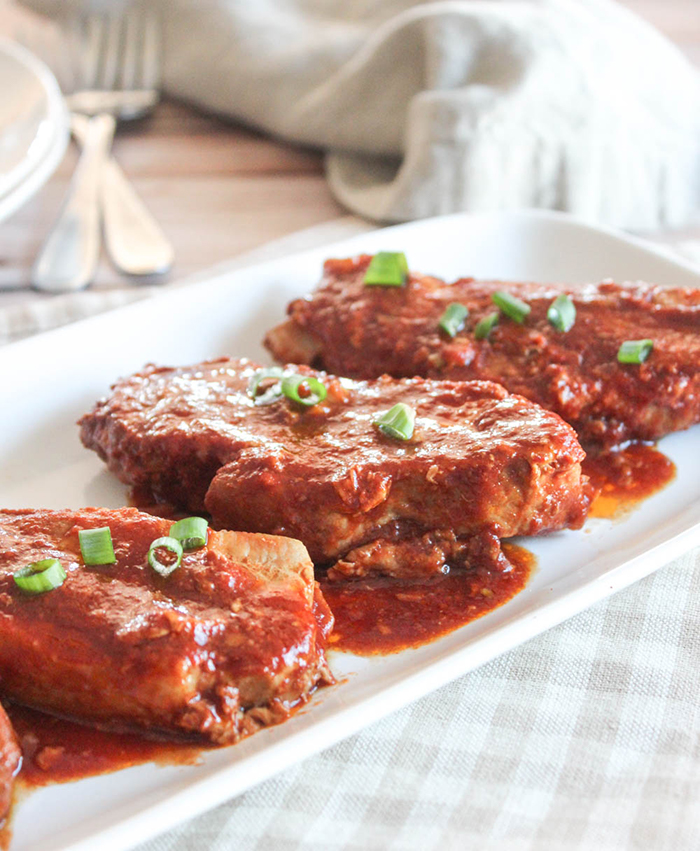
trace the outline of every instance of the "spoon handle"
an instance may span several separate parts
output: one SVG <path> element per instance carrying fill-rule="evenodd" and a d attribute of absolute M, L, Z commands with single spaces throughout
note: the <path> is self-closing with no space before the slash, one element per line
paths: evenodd
<path fill-rule="evenodd" d="M 49 292 L 69 292 L 85 288 L 93 280 L 99 259 L 100 245 L 100 186 L 103 167 L 108 157 L 115 128 L 115 120 L 111 115 L 101 114 L 89 120 L 83 151 L 73 176 L 67 196 L 58 219 L 42 248 L 32 270 L 32 285 L 37 289 Z"/>

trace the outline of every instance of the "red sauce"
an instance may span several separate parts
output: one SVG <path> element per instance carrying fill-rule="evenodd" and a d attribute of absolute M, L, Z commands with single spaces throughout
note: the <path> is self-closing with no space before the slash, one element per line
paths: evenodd
<path fill-rule="evenodd" d="M 329 648 L 361 655 L 384 655 L 427 644 L 502 605 L 523 589 L 536 563 L 531 552 L 511 544 L 502 544 L 514 570 L 507 573 L 477 568 L 417 582 L 377 579 L 346 582 L 321 581 L 322 590 L 335 616 L 335 627 L 329 642 Z M 203 752 L 202 746 L 146 739 L 136 734 L 104 732 L 11 704 L 7 710 L 22 745 L 23 763 L 19 778 L 19 795 L 26 789 L 102 774 L 148 762 L 163 764 L 194 764 Z M 623 515 L 669 483 L 675 475 L 675 465 L 653 446 L 632 445 L 623 450 L 586 458 L 583 466 L 598 491 L 589 516 L 611 518 Z M 156 503 L 147 493 L 133 493 L 132 502 L 142 507 L 146 503 L 153 514 L 173 518 L 181 515 L 170 506 Z M 7 847 L 12 826 L 5 823 L 0 831 L 0 848 Z"/>
<path fill-rule="evenodd" d="M 503 544 L 504 550 L 514 569 L 506 573 L 477 568 L 466 571 L 456 571 L 420 582 L 406 582 L 382 578 L 344 582 L 321 581 L 321 587 L 335 617 L 335 626 L 329 640 L 329 648 L 361 655 L 385 655 L 428 643 L 478 618 L 508 601 L 524 587 L 534 566 L 534 556 L 524 548 L 510 544 Z"/>
<path fill-rule="evenodd" d="M 133 486 L 129 491 L 127 504 L 149 514 L 166 519 L 175 520 L 184 517 L 191 516 L 180 511 L 171 503 L 161 501 L 156 498 L 149 487 L 145 486 Z"/>
<path fill-rule="evenodd" d="M 592 505 L 589 516 L 609 519 L 618 518 L 625 515 L 642 501 L 665 487 L 675 476 L 676 468 L 672 461 L 652 446 L 640 444 L 633 444 L 624 449 L 603 453 L 596 456 L 587 456 L 583 464 L 583 469 L 598 492 Z"/>
<path fill-rule="evenodd" d="M 15 705 L 6 707 L 23 750 L 23 762 L 19 777 L 20 784 L 25 787 L 37 787 L 49 784 L 72 781 L 148 762 L 163 764 L 195 764 L 202 751 L 202 746 L 189 743 L 178 743 L 146 739 L 136 734 L 105 732 Z"/>
<path fill-rule="evenodd" d="M 12 838 L 12 824 L 11 822 L 12 812 L 10 816 L 0 823 L 0 848 L 3 851 L 8 851 Z M 17 796 L 15 792 L 13 803 L 13 810 L 16 803 Z"/>

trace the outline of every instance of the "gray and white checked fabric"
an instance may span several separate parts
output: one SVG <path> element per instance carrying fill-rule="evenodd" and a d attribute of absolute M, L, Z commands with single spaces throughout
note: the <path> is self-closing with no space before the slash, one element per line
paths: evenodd
<path fill-rule="evenodd" d="M 439 849 L 443 851 L 613 851 L 690 851 L 700 846 L 700 552 L 687 555 L 626 590 L 324 752 L 288 770 L 229 803 L 139 847 L 137 851 L 293 851 L 354 851 Z"/>
<path fill-rule="evenodd" d="M 693 851 L 700 846 L 700 556 L 699 549 L 666 566 L 653 575 L 332 748 L 288 770 L 222 806 L 137 847 L 139 851 L 319 851 L 338 849 L 345 851 L 608 851 Z M 0 315 L 0 343 L 115 305 L 94 292 L 34 304 L 31 298 Z M 232 268 L 360 233 L 367 225 L 346 218 L 281 240 L 227 265 Z M 117 302 L 149 294 L 132 290 L 106 297 Z"/>

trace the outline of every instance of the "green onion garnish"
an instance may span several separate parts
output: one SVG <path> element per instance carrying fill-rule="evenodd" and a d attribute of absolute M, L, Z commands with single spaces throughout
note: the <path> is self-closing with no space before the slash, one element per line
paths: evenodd
<path fill-rule="evenodd" d="M 531 310 L 530 306 L 518 298 L 505 291 L 498 291 L 492 294 L 492 300 L 501 310 L 504 314 L 518 323 L 522 324 Z"/>
<path fill-rule="evenodd" d="M 92 566 L 111 564 L 116 562 L 111 535 L 110 527 L 100 527 L 102 528 L 85 529 L 79 531 L 79 542 L 84 564 Z"/>
<path fill-rule="evenodd" d="M 281 383 L 281 391 L 288 398 L 302 405 L 309 407 L 314 405 L 324 400 L 327 395 L 327 390 L 324 384 L 319 380 L 312 376 L 297 374 L 286 376 Z M 303 396 L 299 392 L 300 387 L 305 387 L 307 392 Z"/>
<path fill-rule="evenodd" d="M 489 314 L 479 321 L 475 327 L 474 333 L 477 340 L 482 340 L 488 337 L 493 328 L 499 323 L 499 312 L 494 312 Z"/>
<path fill-rule="evenodd" d="M 182 559 L 183 551 L 183 547 L 179 541 L 172 537 L 167 536 L 155 539 L 151 544 L 147 556 L 149 565 L 158 573 L 163 577 L 167 577 L 176 569 L 180 566 Z M 172 555 L 167 562 L 162 560 L 158 554 L 158 550 L 166 550 Z"/>
<path fill-rule="evenodd" d="M 415 411 L 410 407 L 404 403 L 398 403 L 373 423 L 382 433 L 390 437 L 400 440 L 408 440 L 413 436 L 415 420 Z"/>
<path fill-rule="evenodd" d="M 184 551 L 188 551 L 200 548 L 205 546 L 207 542 L 208 523 L 203 517 L 188 517 L 180 520 L 171 526 L 169 533 L 169 537 L 173 538 L 180 542 Z"/>
<path fill-rule="evenodd" d="M 574 325 L 576 318 L 576 308 L 570 296 L 566 294 L 560 294 L 552 303 L 549 307 L 547 313 L 547 320 L 558 330 L 564 332 L 568 332 Z"/>
<path fill-rule="evenodd" d="M 617 360 L 621 363 L 626 363 L 641 364 L 648 358 L 653 348 L 653 342 L 650 338 L 640 340 L 631 340 L 625 341 L 621 344 L 617 354 Z"/>
<path fill-rule="evenodd" d="M 445 331 L 450 337 L 454 338 L 459 331 L 463 329 L 467 317 L 469 313 L 468 308 L 461 304 L 453 302 L 448 305 L 441 317 L 438 323 L 441 329 Z"/>
<path fill-rule="evenodd" d="M 272 367 L 258 370 L 257 370 L 251 378 L 248 387 L 248 394 L 254 401 L 256 405 L 265 405 L 273 403 L 281 396 L 282 392 L 280 381 L 284 375 L 284 370 L 280 367 Z M 258 391 L 260 384 L 269 379 L 275 379 L 275 382 L 262 394 L 258 395 Z"/>
<path fill-rule="evenodd" d="M 14 572 L 13 577 L 17 586 L 26 594 L 35 595 L 50 591 L 61 586 L 65 580 L 67 575 L 60 562 L 54 558 L 47 558 L 27 565 Z"/>
<path fill-rule="evenodd" d="M 408 273 L 408 266 L 405 254 L 401 252 L 391 252 L 381 251 L 373 256 L 367 269 L 363 283 L 368 286 L 401 286 L 405 283 Z"/>

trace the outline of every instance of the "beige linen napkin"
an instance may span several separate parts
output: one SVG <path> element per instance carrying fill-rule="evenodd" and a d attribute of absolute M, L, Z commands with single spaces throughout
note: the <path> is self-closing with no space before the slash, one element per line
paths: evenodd
<path fill-rule="evenodd" d="M 170 93 L 278 135 L 325 149 L 329 183 L 338 200 L 362 216 L 390 222 L 452 212 L 540 207 L 565 210 L 592 221 L 638 230 L 682 226 L 697 217 L 700 206 L 700 81 L 697 73 L 671 43 L 634 15 L 610 0 L 357 0 L 255 0 L 145 0 L 162 10 L 165 47 L 164 85 Z M 104 9 L 106 0 L 24 0 L 29 5 L 57 16 L 86 5 Z"/>

